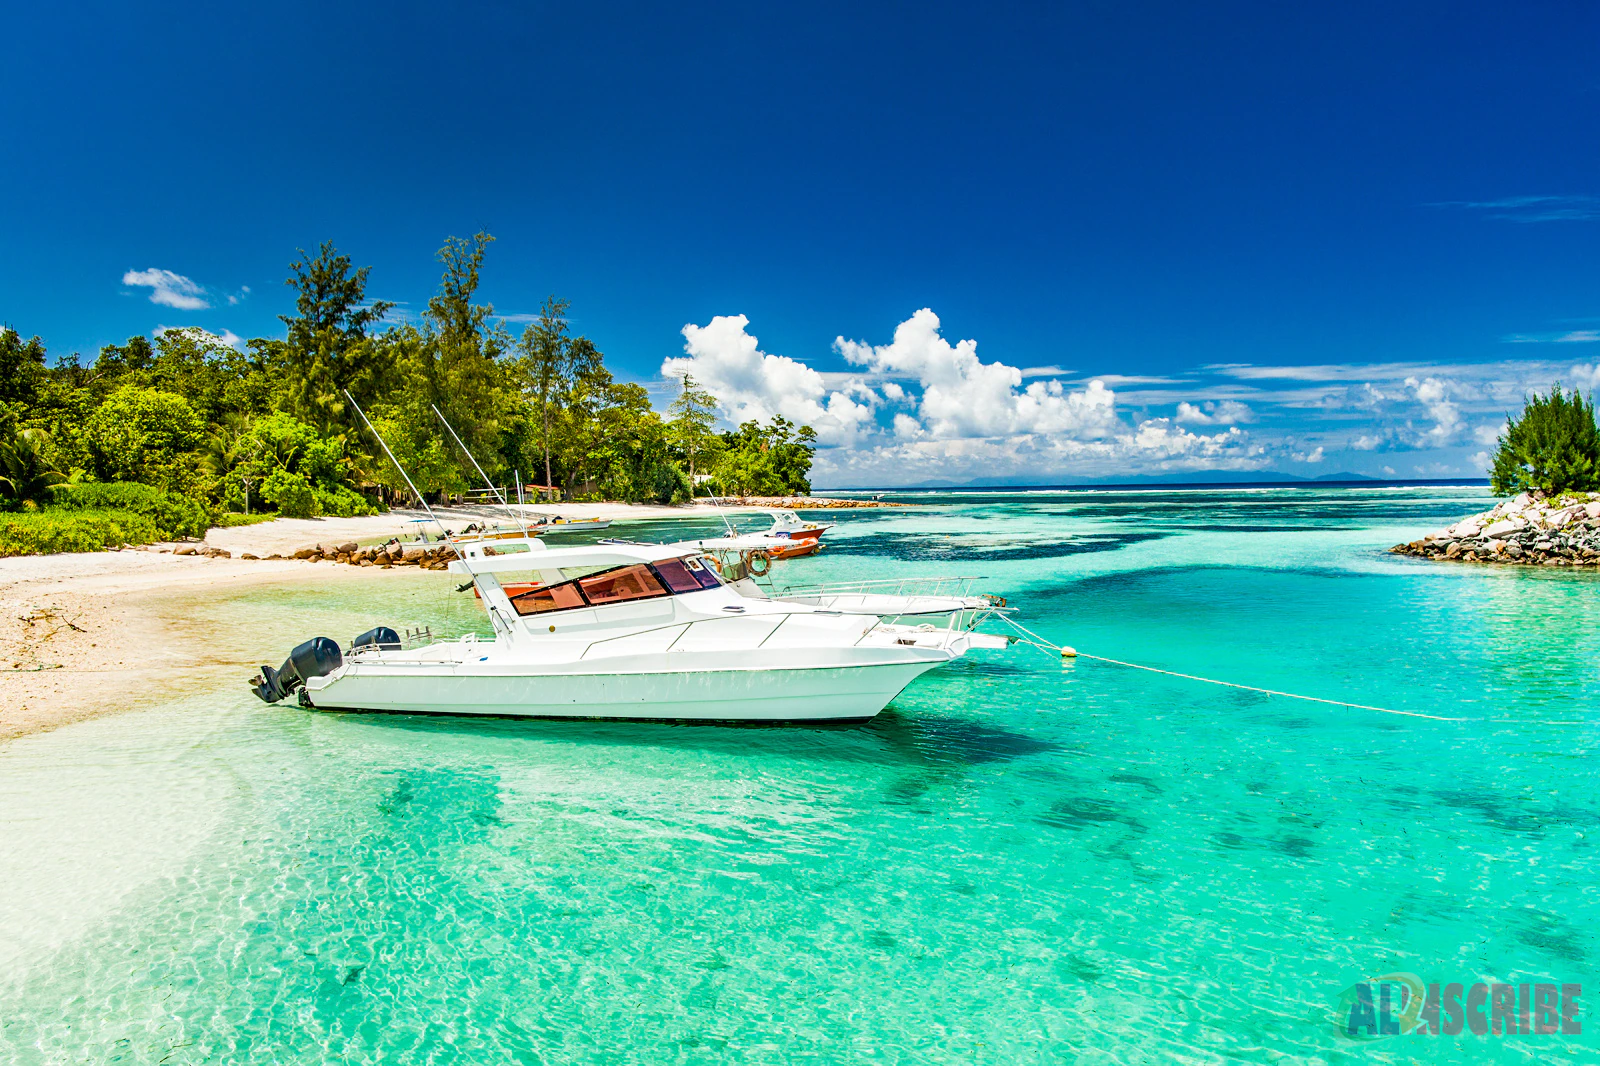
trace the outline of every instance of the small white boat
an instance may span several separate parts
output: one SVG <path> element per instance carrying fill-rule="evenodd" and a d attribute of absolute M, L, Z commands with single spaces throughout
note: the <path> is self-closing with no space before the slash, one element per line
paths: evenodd
<path fill-rule="evenodd" d="M 612 521 L 598 518 L 586 519 L 575 519 L 544 514 L 530 514 L 529 519 L 529 527 L 540 532 L 577 532 L 606 530 Z"/>
<path fill-rule="evenodd" d="M 685 545 L 605 544 L 559 549 L 525 537 L 514 547 L 486 540 L 460 542 L 451 570 L 472 578 L 495 633 L 406 647 L 392 628 L 373 629 L 342 650 L 328 637 L 299 645 L 279 670 L 264 667 L 252 686 L 270 704 L 299 689 L 303 705 L 320 708 L 476 715 L 742 721 L 861 720 L 875 716 L 915 678 L 976 648 L 1004 648 L 1008 638 L 974 631 L 980 620 L 999 608 L 992 603 L 953 614 L 946 625 L 888 623 L 876 611 L 752 595 L 720 579 L 701 552 Z M 521 572 L 533 579 L 516 582 L 511 596 L 499 578 Z"/>

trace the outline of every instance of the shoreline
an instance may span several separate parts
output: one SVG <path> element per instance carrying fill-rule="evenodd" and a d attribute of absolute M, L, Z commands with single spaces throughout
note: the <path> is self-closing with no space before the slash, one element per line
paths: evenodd
<path fill-rule="evenodd" d="M 226 551 L 236 558 L 248 552 L 262 561 L 274 554 L 289 556 L 301 550 L 354 541 L 365 547 L 400 537 L 407 540 L 424 530 L 432 537 L 437 532 L 427 511 L 397 509 L 380 515 L 345 518 L 296 519 L 282 518 L 253 525 L 211 528 L 195 546 Z M 566 505 L 511 505 L 525 515 L 557 515 L 578 520 L 598 519 L 613 522 L 657 521 L 700 518 L 717 519 L 726 514 L 763 514 L 780 510 L 831 509 L 894 506 L 880 503 L 805 497 L 752 497 L 717 505 L 699 502 L 676 505 L 631 504 L 610 502 Z M 436 509 L 434 513 L 447 528 L 458 529 L 471 523 L 497 525 L 508 522 L 507 511 L 499 506 L 472 505 Z M 142 546 L 145 551 L 170 551 L 180 545 L 169 543 Z"/>
<path fill-rule="evenodd" d="M 1464 518 L 1444 530 L 1389 548 L 1390 553 L 1435 561 L 1527 566 L 1581 567 L 1600 566 L 1600 496 L 1587 493 L 1565 493 L 1550 499 L 1539 493 L 1524 493 L 1484 511 Z"/>
<path fill-rule="evenodd" d="M 305 581 L 311 561 L 292 557 L 317 545 L 353 541 L 368 545 L 412 535 L 430 521 L 424 511 L 395 510 L 382 515 L 351 518 L 277 519 L 255 525 L 210 529 L 204 539 L 96 552 L 0 557 L 0 743 L 97 717 L 142 709 L 209 682 L 222 670 L 256 669 L 261 662 L 237 658 L 253 649 L 266 661 L 282 654 L 281 647 L 215 649 L 186 617 L 196 596 L 223 595 Z M 616 503 L 523 507 L 526 513 L 629 522 L 769 513 L 801 500 L 811 509 L 852 503 L 824 498 L 753 498 L 736 503 L 665 506 Z M 419 566 L 317 566 L 316 581 L 407 580 L 397 575 L 423 571 Z M 435 511 L 448 528 L 507 520 L 503 508 L 468 506 Z"/>
<path fill-rule="evenodd" d="M 237 657 L 254 648 L 217 648 L 205 640 L 186 610 L 194 598 L 305 580 L 305 565 L 292 560 L 252 562 L 220 558 L 125 551 L 17 557 L 0 562 L 0 745 L 18 737 L 105 715 L 150 706 L 212 679 L 218 670 L 259 666 Z M 333 567 L 318 570 L 318 581 L 370 580 L 363 568 Z"/>

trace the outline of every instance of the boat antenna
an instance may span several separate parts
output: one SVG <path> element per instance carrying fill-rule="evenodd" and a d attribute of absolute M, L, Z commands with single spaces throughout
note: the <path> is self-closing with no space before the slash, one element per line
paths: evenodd
<path fill-rule="evenodd" d="M 738 534 L 727 515 L 722 509 L 717 496 L 708 497 L 712 505 L 717 512 L 718 516 L 722 519 L 730 537 L 736 537 Z"/>
<path fill-rule="evenodd" d="M 455 430 L 436 405 L 430 403 L 430 407 L 449 432 L 463 452 L 483 479 L 490 493 L 499 500 L 500 504 L 521 530 L 525 537 L 529 534 L 522 516 L 511 508 L 502 492 L 493 484 Z"/>
<path fill-rule="evenodd" d="M 385 454 L 400 473 L 408 486 L 421 503 L 424 509 L 447 539 L 451 535 L 438 518 L 410 478 L 404 467 L 397 460 L 381 434 L 378 432 L 346 388 L 344 394 L 367 428 L 379 442 Z"/>

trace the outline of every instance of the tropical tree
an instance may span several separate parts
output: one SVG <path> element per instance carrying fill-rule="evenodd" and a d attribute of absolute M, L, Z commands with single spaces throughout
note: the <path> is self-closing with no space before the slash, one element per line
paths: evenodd
<path fill-rule="evenodd" d="M 9 508 L 37 505 L 48 500 L 49 488 L 68 479 L 50 463 L 48 456 L 49 436 L 39 429 L 26 428 L 13 431 L 0 441 L 0 503 Z"/>
<path fill-rule="evenodd" d="M 370 401 L 378 390 L 387 367 L 381 357 L 385 349 L 369 346 L 369 333 L 394 305 L 383 301 L 367 302 L 366 290 L 371 267 L 353 268 L 351 257 L 339 253 L 331 241 L 324 241 L 314 258 L 301 249 L 285 284 L 297 290 L 295 316 L 279 316 L 288 328 L 287 340 L 278 349 L 282 365 L 282 409 L 326 432 L 353 427 L 354 413 L 347 411 L 344 390 L 348 389 L 361 404 Z"/>
<path fill-rule="evenodd" d="M 714 450 L 718 438 L 714 432 L 717 404 L 716 397 L 696 384 L 690 374 L 684 373 L 680 383 L 680 393 L 670 406 L 673 417 L 670 426 L 672 440 L 684 454 L 688 465 L 688 477 L 691 485 L 695 484 L 698 460 Z"/>
<path fill-rule="evenodd" d="M 31 405 L 48 374 L 45 368 L 46 348 L 42 340 L 36 336 L 25 343 L 19 332 L 0 324 L 0 402 L 26 407 Z"/>
<path fill-rule="evenodd" d="M 531 393 L 539 408 L 540 442 L 546 485 L 554 485 L 551 462 L 551 405 L 568 385 L 571 344 L 565 316 L 570 303 L 552 295 L 546 299 L 537 320 L 526 327 L 518 344 L 522 357 L 527 391 Z"/>
<path fill-rule="evenodd" d="M 481 231 L 469 239 L 449 237 L 436 256 L 445 267 L 438 293 L 430 300 L 424 316 L 427 328 L 421 336 L 418 367 L 428 400 L 443 412 L 470 449 L 491 475 L 507 466 L 500 453 L 501 438 L 509 431 L 515 397 L 508 381 L 508 370 L 499 361 L 511 346 L 511 338 L 501 327 L 489 325 L 494 306 L 475 302 L 483 259 L 493 236 Z M 433 416 L 425 407 L 417 414 L 433 425 Z"/>
<path fill-rule="evenodd" d="M 1546 397 L 1533 393 L 1520 417 L 1508 416 L 1506 432 L 1501 436 L 1491 470 L 1491 487 L 1496 494 L 1505 495 L 1536 489 L 1553 495 L 1566 491 L 1592 491 L 1600 487 L 1600 430 L 1596 426 L 1594 405 L 1576 390 L 1564 394 L 1558 382 Z"/>

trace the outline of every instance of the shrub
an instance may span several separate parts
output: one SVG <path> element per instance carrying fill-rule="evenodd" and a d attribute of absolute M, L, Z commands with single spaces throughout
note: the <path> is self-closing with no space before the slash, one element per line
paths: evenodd
<path fill-rule="evenodd" d="M 163 491 L 147 484 L 114 482 L 110 483 L 78 483 L 55 486 L 53 503 L 47 512 L 72 512 L 77 511 L 120 512 L 148 519 L 157 534 L 141 541 L 127 539 L 127 543 L 144 543 L 155 540 L 203 536 L 211 524 L 211 514 L 205 506 L 193 498 Z"/>
<path fill-rule="evenodd" d="M 338 485 L 331 488 L 319 486 L 314 490 L 321 514 L 336 517 L 350 517 L 377 514 L 377 510 L 367 498 L 344 485 Z"/>
<path fill-rule="evenodd" d="M 312 518 L 320 514 L 317 494 L 304 476 L 281 469 L 276 469 L 261 483 L 261 496 L 276 507 L 282 516 L 293 518 Z"/>
<path fill-rule="evenodd" d="M 173 393 L 127 385 L 113 394 L 92 415 L 85 430 L 98 474 L 109 479 L 148 482 L 171 488 L 187 487 L 196 480 L 196 461 L 189 454 L 204 440 L 204 425 L 186 398 Z"/>
<path fill-rule="evenodd" d="M 1558 383 L 1548 396 L 1532 395 L 1520 417 L 1509 418 L 1491 469 L 1491 487 L 1496 494 L 1505 495 L 1535 489 L 1554 494 L 1566 491 L 1589 491 L 1600 487 L 1600 432 L 1596 426 L 1593 403 L 1585 400 L 1577 390 L 1564 395 Z"/>
<path fill-rule="evenodd" d="M 149 517 L 135 512 L 87 509 L 83 510 L 48 510 L 26 513 L 0 515 L 0 556 L 95 551 L 127 543 L 142 544 L 166 539 L 166 535 Z"/>

